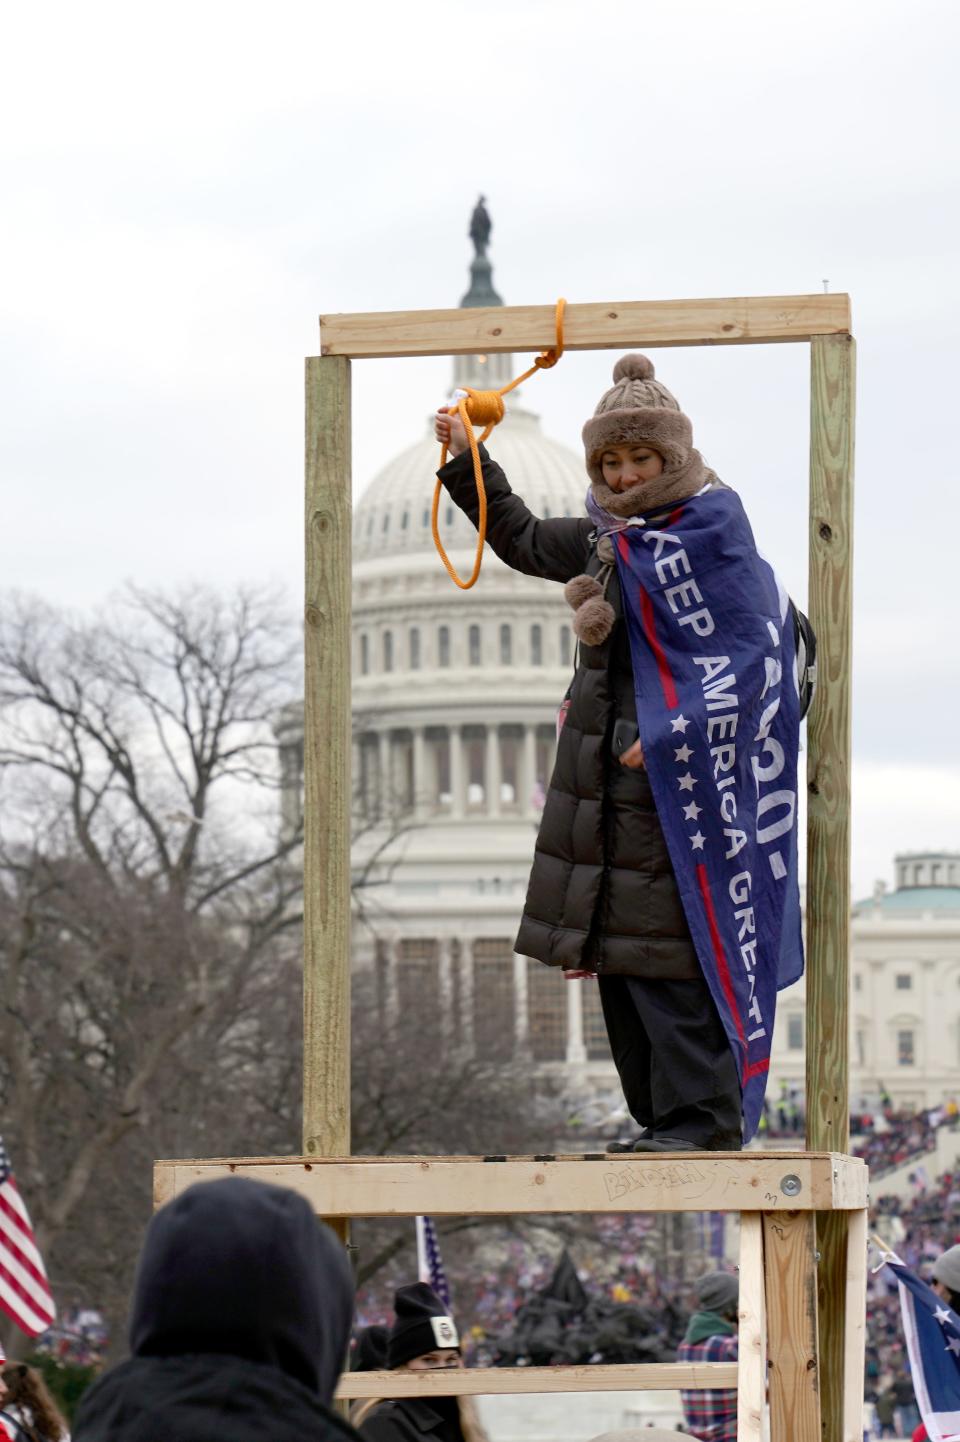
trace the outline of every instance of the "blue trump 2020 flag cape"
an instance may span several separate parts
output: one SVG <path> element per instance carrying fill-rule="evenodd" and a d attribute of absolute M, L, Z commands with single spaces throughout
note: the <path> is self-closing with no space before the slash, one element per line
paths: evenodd
<path fill-rule="evenodd" d="M 960 1319 L 934 1291 L 906 1268 L 894 1254 L 884 1252 L 883 1259 L 897 1278 L 912 1381 L 917 1402 L 930 1442 L 957 1442 L 960 1437 Z"/>
<path fill-rule="evenodd" d="M 613 537 L 634 669 L 638 722 L 648 776 L 696 951 L 735 1057 L 742 1085 L 745 1141 L 755 1132 L 761 1113 L 770 1055 L 777 991 L 799 978 L 803 967 L 797 863 L 797 757 L 799 745 L 799 698 L 790 604 L 768 562 L 759 555 L 740 498 L 728 488 L 713 488 L 685 502 L 654 527 L 636 519 Z"/>

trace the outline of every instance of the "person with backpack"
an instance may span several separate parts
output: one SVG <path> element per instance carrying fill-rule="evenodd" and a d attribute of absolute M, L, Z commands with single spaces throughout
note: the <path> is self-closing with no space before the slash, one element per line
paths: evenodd
<path fill-rule="evenodd" d="M 693 444 L 692 425 L 645 355 L 624 355 L 583 433 L 589 487 L 584 518 L 537 518 L 514 492 L 503 472 L 480 446 L 487 542 L 512 569 L 564 584 L 579 648 L 543 812 L 516 951 L 579 977 L 596 977 L 614 1062 L 640 1136 L 607 1148 L 625 1151 L 738 1150 L 755 1131 L 761 1114 L 778 991 L 803 972 L 796 833 L 798 725 L 811 682 L 810 630 L 757 549 L 740 500 L 707 466 Z M 453 456 L 437 477 L 475 526 L 482 511 L 464 426 L 446 407 L 436 414 L 435 435 Z"/>
<path fill-rule="evenodd" d="M 69 1435 L 68 1424 L 59 1411 L 39 1371 L 24 1363 L 8 1361 L 0 1375 L 0 1425 L 12 1442 L 65 1442 Z"/>

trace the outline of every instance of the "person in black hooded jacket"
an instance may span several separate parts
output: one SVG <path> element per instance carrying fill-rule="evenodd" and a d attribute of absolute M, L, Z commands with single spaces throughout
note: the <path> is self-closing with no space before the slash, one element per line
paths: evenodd
<path fill-rule="evenodd" d="M 99 1379 L 82 1398 L 73 1434 L 74 1442 L 265 1442 L 343 1442 L 358 1435 L 329 1406 L 346 1357 L 353 1306 L 353 1286 L 346 1253 L 331 1231 L 318 1222 L 306 1201 L 291 1191 L 246 1179 L 228 1178 L 193 1186 L 159 1212 L 149 1225 L 137 1272 L 129 1334 L 132 1356 Z"/>

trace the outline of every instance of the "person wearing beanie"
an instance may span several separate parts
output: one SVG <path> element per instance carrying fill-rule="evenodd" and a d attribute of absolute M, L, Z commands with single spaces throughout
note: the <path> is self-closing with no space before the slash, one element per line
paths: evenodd
<path fill-rule="evenodd" d="M 717 1271 L 702 1276 L 695 1285 L 698 1306 L 690 1318 L 683 1341 L 678 1349 L 677 1360 L 684 1362 L 736 1362 L 738 1355 L 738 1339 L 737 1332 L 739 1293 L 738 1279 L 729 1273 Z M 681 1395 L 685 1426 L 694 1437 L 712 1442 L 737 1442 L 737 1389 L 711 1391 L 683 1389 Z"/>
<path fill-rule="evenodd" d="M 508 567 L 563 584 L 579 644 L 515 950 L 577 977 L 596 977 L 611 1050 L 639 1137 L 610 1145 L 612 1151 L 739 1150 L 755 1129 L 762 1109 L 776 992 L 802 972 L 795 818 L 799 708 L 787 598 L 757 551 L 738 497 L 711 471 L 694 445 L 692 425 L 646 355 L 623 356 L 583 433 L 588 487 L 583 518 L 538 519 L 512 490 L 501 468 L 480 448 L 487 507 L 487 542 Z M 450 495 L 476 526 L 479 514 L 471 458 L 460 416 L 440 410 L 434 432 L 453 457 L 437 474 Z M 780 837 L 776 857 L 760 852 L 760 838 Z M 780 806 L 770 826 L 757 821 L 759 808 Z M 761 796 L 759 777 L 780 799 Z"/>
<path fill-rule="evenodd" d="M 395 1318 L 387 1336 L 386 1363 L 388 1369 L 430 1373 L 464 1367 L 457 1325 L 440 1299 L 426 1283 L 420 1282 L 397 1288 L 394 1301 Z M 487 1442 L 486 1434 L 478 1418 L 472 1398 L 431 1395 L 387 1400 L 371 1399 L 352 1417 L 362 1437 L 372 1442 L 421 1442 L 428 1438 L 438 1442 Z"/>
<path fill-rule="evenodd" d="M 332 1408 L 333 1394 L 346 1359 L 354 1297 L 351 1271 L 343 1245 L 314 1215 L 307 1201 L 290 1190 L 236 1176 L 193 1185 L 157 1212 L 149 1224 L 136 1275 L 129 1331 L 131 1357 L 99 1378 L 82 1397 L 73 1432 L 73 1442 L 138 1442 L 149 1437 L 171 1442 L 303 1442 L 347 1442 L 358 1435 Z"/>

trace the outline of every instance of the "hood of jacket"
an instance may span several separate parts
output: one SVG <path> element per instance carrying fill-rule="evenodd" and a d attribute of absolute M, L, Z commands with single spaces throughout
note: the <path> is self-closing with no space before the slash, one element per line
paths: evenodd
<path fill-rule="evenodd" d="M 332 1232 L 318 1222 L 305 1200 L 287 1189 L 233 1177 L 192 1187 L 155 1215 L 148 1229 L 136 1276 L 129 1337 L 131 1352 L 136 1358 L 218 1354 L 275 1367 L 329 1403 L 346 1358 L 353 1304 L 353 1286 L 345 1251 Z"/>
<path fill-rule="evenodd" d="M 700 1342 L 711 1336 L 720 1335 L 720 1336 L 733 1335 L 735 1328 L 727 1319 L 717 1312 L 702 1309 L 691 1316 L 683 1341 L 689 1344 Z"/>
<path fill-rule="evenodd" d="M 73 1442 L 237 1442 L 301 1442 L 308 1437 L 314 1442 L 357 1442 L 357 1433 L 307 1388 L 270 1366 L 213 1354 L 200 1356 L 135 1357 L 108 1371 L 83 1395 L 73 1429 Z"/>

